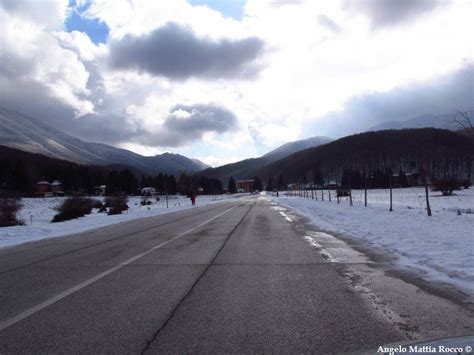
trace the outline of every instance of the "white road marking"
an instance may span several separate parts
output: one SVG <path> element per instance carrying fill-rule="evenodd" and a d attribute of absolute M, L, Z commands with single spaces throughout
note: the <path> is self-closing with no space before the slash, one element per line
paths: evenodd
<path fill-rule="evenodd" d="M 44 309 L 55 303 L 76 292 L 107 276 L 120 269 L 128 265 L 158 249 L 182 237 L 207 224 L 239 206 L 235 206 L 219 214 L 186 231 L 181 233 L 174 237 L 153 247 L 148 250 L 129 259 L 116 266 L 109 269 L 55 296 L 37 305 L 32 307 L 17 315 L 0 323 L 0 331 L 1 331 L 19 322 Z"/>
<path fill-rule="evenodd" d="M 285 213 L 281 211 L 279 211 L 279 214 L 283 216 L 288 222 L 292 222 L 293 220 Z"/>

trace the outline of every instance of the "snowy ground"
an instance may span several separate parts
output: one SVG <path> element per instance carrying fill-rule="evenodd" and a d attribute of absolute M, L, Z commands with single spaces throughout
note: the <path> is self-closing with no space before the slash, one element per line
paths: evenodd
<path fill-rule="evenodd" d="M 134 219 L 158 215 L 186 209 L 192 208 L 190 199 L 182 196 L 170 196 L 167 209 L 164 197 L 158 203 L 156 200 L 151 199 L 154 203 L 149 206 L 140 206 L 141 197 L 130 197 L 128 202 L 129 210 L 120 215 L 109 216 L 104 213 L 98 213 L 94 209 L 92 214 L 78 219 L 57 223 L 50 223 L 56 212 L 55 208 L 61 204 L 64 198 L 60 197 L 50 198 L 23 198 L 22 201 L 23 206 L 17 216 L 25 222 L 25 226 L 4 227 L 0 228 L 0 248 L 20 244 L 31 241 L 64 236 Z M 203 206 L 227 200 L 238 195 L 220 195 L 216 196 L 197 196 L 196 207 Z M 92 197 L 98 199 L 102 198 Z"/>
<path fill-rule="evenodd" d="M 369 190 L 368 195 L 369 207 L 364 207 L 364 191 L 353 191 L 354 206 L 350 207 L 346 197 L 338 205 L 333 195 L 332 202 L 328 201 L 327 191 L 323 202 L 319 191 L 318 201 L 298 197 L 292 197 L 280 192 L 280 197 L 272 197 L 276 202 L 290 208 L 311 219 L 316 226 L 323 230 L 338 233 L 350 238 L 356 239 L 396 257 L 397 266 L 417 272 L 425 279 L 447 283 L 455 286 L 474 296 L 474 188 L 455 192 L 454 196 L 442 197 L 438 192 L 430 192 L 430 199 L 433 216 L 428 218 L 425 208 L 424 188 L 411 188 L 407 189 L 393 189 L 394 212 L 389 212 L 389 190 Z"/>

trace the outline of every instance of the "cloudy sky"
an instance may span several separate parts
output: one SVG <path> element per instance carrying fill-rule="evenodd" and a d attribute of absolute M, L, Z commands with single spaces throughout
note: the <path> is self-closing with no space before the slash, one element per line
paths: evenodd
<path fill-rule="evenodd" d="M 335 137 L 364 130 L 378 123 L 390 120 L 403 120 L 424 114 L 444 114 L 472 107 L 474 78 L 474 1 L 470 0 L 168 0 L 57 0 L 1 0 L 0 5 L 0 105 L 26 113 L 80 138 L 114 145 L 148 155 L 172 151 L 216 165 L 260 155 L 288 141 L 319 135 Z"/>

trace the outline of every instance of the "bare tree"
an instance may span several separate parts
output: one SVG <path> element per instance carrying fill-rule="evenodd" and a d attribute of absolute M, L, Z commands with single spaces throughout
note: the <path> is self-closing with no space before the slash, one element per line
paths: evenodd
<path fill-rule="evenodd" d="M 472 116 L 473 112 L 474 111 L 461 111 L 457 110 L 457 114 L 456 114 L 453 122 L 457 124 L 463 131 L 474 137 L 474 120 Z"/>
<path fill-rule="evenodd" d="M 457 114 L 455 116 L 454 121 L 460 128 L 463 132 L 473 138 L 474 138 L 474 124 L 473 111 L 461 111 L 457 110 Z M 468 157 L 466 161 L 467 171 L 467 186 L 469 186 L 471 181 L 472 159 Z"/>

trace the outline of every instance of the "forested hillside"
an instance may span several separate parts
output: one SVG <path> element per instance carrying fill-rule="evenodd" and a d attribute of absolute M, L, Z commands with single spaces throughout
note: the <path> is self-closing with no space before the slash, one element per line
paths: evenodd
<path fill-rule="evenodd" d="M 430 128 L 420 129 L 391 130 L 363 133 L 346 137 L 319 147 L 308 149 L 294 154 L 281 160 L 255 170 L 251 174 L 275 181 L 284 181 L 285 183 L 298 182 L 304 183 L 311 182 L 318 184 L 331 181 L 338 182 L 350 182 L 353 187 L 360 187 L 368 180 L 378 180 L 378 186 L 388 183 L 388 176 L 395 176 L 400 179 L 404 179 L 408 176 L 416 179 L 421 178 L 425 174 L 431 181 L 452 177 L 462 180 L 471 179 L 472 165 L 474 157 L 474 140 L 470 137 L 446 130 Z"/>

